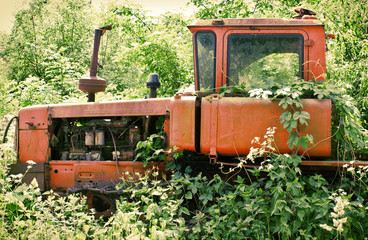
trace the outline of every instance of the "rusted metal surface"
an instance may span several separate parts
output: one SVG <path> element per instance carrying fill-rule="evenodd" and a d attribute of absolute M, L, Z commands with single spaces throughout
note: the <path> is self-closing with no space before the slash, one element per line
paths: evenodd
<path fill-rule="evenodd" d="M 112 102 L 100 103 L 67 104 L 49 105 L 49 111 L 53 118 L 83 117 L 93 117 L 116 116 L 140 116 L 165 115 L 167 111 L 170 111 L 171 105 L 171 98 L 162 98 L 160 99 L 151 99 L 129 100 Z"/>
<path fill-rule="evenodd" d="M 88 93 L 91 100 L 94 99 L 94 95 L 96 93 L 105 91 L 106 87 L 106 80 L 103 79 L 98 77 L 99 76 L 85 76 L 87 77 L 82 77 L 79 81 L 79 89 Z M 95 102 L 94 101 L 89 101 L 90 102 Z"/>
<path fill-rule="evenodd" d="M 47 106 L 37 106 L 33 107 L 27 107 L 20 110 L 19 115 L 19 129 L 22 130 L 27 130 L 31 129 L 34 130 L 38 130 L 47 129 L 48 127 L 48 111 Z"/>
<path fill-rule="evenodd" d="M 90 76 L 88 77 L 84 77 L 79 80 L 79 89 L 88 93 L 88 102 L 94 102 L 95 100 L 95 93 L 105 91 L 106 87 L 106 82 L 104 79 L 97 77 L 97 75 L 98 69 L 97 71 L 98 63 L 98 55 L 101 37 L 102 37 L 106 30 L 111 30 L 111 26 L 106 26 L 95 30 L 93 53 L 91 61 L 90 70 Z"/>
<path fill-rule="evenodd" d="M 144 168 L 142 162 L 126 161 L 119 161 L 118 164 L 114 161 L 65 161 L 53 160 L 49 162 L 51 169 L 49 174 L 50 178 L 49 184 L 51 188 L 57 190 L 65 191 L 69 188 L 77 186 L 81 186 L 87 183 L 96 182 L 120 182 L 124 179 L 129 182 L 132 181 L 137 181 L 139 178 L 139 174 L 143 176 L 146 171 L 152 171 L 152 167 L 157 167 L 160 172 L 165 172 L 164 163 L 159 163 L 151 162 Z"/>
<path fill-rule="evenodd" d="M 331 100 L 306 99 L 302 99 L 304 110 L 310 114 L 311 118 L 308 122 L 308 126 L 299 124 L 297 129 L 302 136 L 306 136 L 308 134 L 313 136 L 314 140 L 307 150 L 301 147 L 297 153 L 306 157 L 311 156 L 330 156 L 331 152 L 331 108 L 332 110 Z"/>
<path fill-rule="evenodd" d="M 201 120 L 201 153 L 208 154 L 213 154 L 215 148 L 216 153 L 221 155 L 244 155 L 249 153 L 251 147 L 260 147 L 252 144 L 252 140 L 256 137 L 263 138 L 268 127 L 276 127 L 275 140 L 275 145 L 280 153 L 291 153 L 287 143 L 289 135 L 280 122 L 280 115 L 285 111 L 274 101 L 249 98 L 225 98 L 219 98 L 218 103 L 212 99 L 202 99 Z M 331 151 L 330 132 L 331 105 L 330 100 L 324 100 L 304 99 L 303 103 L 306 109 L 310 110 L 310 114 L 311 118 L 309 122 L 310 127 L 306 128 L 298 125 L 298 130 L 302 135 L 307 134 L 313 134 L 315 143 L 309 150 L 302 150 L 304 155 L 313 156 L 329 156 Z"/>
<path fill-rule="evenodd" d="M 276 142 L 280 143 L 278 146 L 280 152 L 288 152 L 287 142 L 288 136 L 287 132 L 282 130 L 282 126 L 280 123 L 279 117 L 283 112 L 282 108 L 278 106 L 278 103 L 269 101 L 249 98 L 222 98 L 215 101 L 211 98 L 202 99 L 201 120 L 201 152 L 205 154 L 211 152 L 212 156 L 214 151 L 218 154 L 229 155 L 247 154 L 252 146 L 251 141 L 256 137 L 264 137 L 267 127 L 277 127 L 278 129 L 275 135 Z"/>
<path fill-rule="evenodd" d="M 26 161 L 31 160 L 39 163 L 43 162 L 47 162 L 50 153 L 49 144 L 49 140 L 48 123 L 49 125 L 48 108 L 45 106 L 38 106 L 34 107 L 28 107 L 20 110 L 19 115 L 19 130 L 17 135 L 18 139 L 18 156 L 19 162 L 25 163 Z"/>
<path fill-rule="evenodd" d="M 47 188 L 48 173 L 47 169 L 49 165 L 43 162 L 42 163 L 38 163 L 34 164 L 31 168 L 28 168 L 29 164 L 25 163 L 19 163 L 11 165 L 11 168 L 9 174 L 22 174 L 26 173 L 22 179 L 22 182 L 27 184 L 31 183 L 35 178 L 36 180 L 40 189 L 40 191 L 45 191 Z"/>
<path fill-rule="evenodd" d="M 43 162 L 47 162 L 50 155 L 49 140 L 49 135 L 47 130 L 19 130 L 19 152 L 18 154 L 19 162 L 24 163 L 29 160 L 33 160 L 35 162 L 39 163 Z"/>
<path fill-rule="evenodd" d="M 310 10 L 302 8 L 297 8 L 293 10 L 300 15 L 293 17 L 293 19 L 303 19 L 304 16 L 309 16 L 316 15 L 316 13 Z M 314 19 L 316 18 L 311 18 Z"/>
<path fill-rule="evenodd" d="M 174 100 L 172 105 L 172 109 L 170 113 L 170 147 L 178 146 L 178 150 L 186 150 L 195 151 L 195 120 L 196 122 L 195 115 L 196 97 L 184 96 L 177 96 Z"/>
<path fill-rule="evenodd" d="M 199 20 L 195 22 L 195 23 L 188 26 L 188 28 L 192 30 L 192 28 L 200 26 L 224 27 L 230 26 L 233 27 L 238 27 L 261 26 L 311 26 L 318 25 L 322 26 L 323 24 L 318 20 L 308 20 L 294 19 L 288 20 L 284 19 L 260 18 L 255 18 L 253 19 L 222 19 L 222 24 L 214 24 L 213 25 L 214 21 L 216 22 L 220 21 L 216 19 L 214 20 Z"/>

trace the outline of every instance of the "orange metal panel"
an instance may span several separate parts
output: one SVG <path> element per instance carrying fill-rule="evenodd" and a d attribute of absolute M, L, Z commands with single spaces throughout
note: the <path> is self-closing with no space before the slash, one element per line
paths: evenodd
<path fill-rule="evenodd" d="M 179 151 L 184 149 L 187 150 L 195 151 L 195 111 L 196 97 L 188 96 L 182 96 L 184 97 L 177 96 L 174 100 L 172 104 L 172 109 L 170 113 L 170 147 L 177 146 Z"/>
<path fill-rule="evenodd" d="M 307 77 L 305 80 L 325 80 L 326 68 L 326 63 L 325 56 L 326 50 L 324 26 L 317 27 L 309 26 L 304 28 L 308 33 L 309 39 L 313 43 L 311 46 L 307 46 L 308 50 L 308 54 L 309 58 L 307 63 L 308 65 L 307 69 L 305 69 Z"/>
<path fill-rule="evenodd" d="M 48 125 L 48 107 L 46 106 L 37 106 L 35 107 L 29 107 L 21 109 L 19 113 L 19 129 L 47 129 Z"/>
<path fill-rule="evenodd" d="M 308 126 L 302 125 L 298 125 L 299 132 L 303 137 L 307 134 L 312 135 L 314 139 L 314 143 L 309 147 L 307 151 L 303 148 L 299 149 L 299 154 L 302 154 L 306 156 L 330 156 L 331 152 L 331 100 L 304 99 L 301 101 L 303 102 L 304 110 L 310 114 L 311 118 L 308 122 Z"/>
<path fill-rule="evenodd" d="M 277 127 L 275 138 L 279 151 L 286 152 L 290 152 L 286 144 L 288 137 L 287 132 L 282 130 L 282 126 L 278 117 L 283 113 L 283 109 L 279 107 L 277 102 L 273 102 L 266 100 L 247 98 L 233 97 L 235 98 L 223 98 L 219 99 L 217 116 L 213 116 L 211 112 L 213 101 L 207 98 L 202 100 L 201 123 L 201 152 L 206 154 L 210 152 L 210 147 L 216 147 L 217 153 L 224 155 L 242 155 L 247 154 L 252 146 L 251 142 L 256 136 L 262 139 L 265 134 L 268 127 Z M 211 118 L 217 117 L 218 126 L 214 126 Z M 213 128 L 217 128 L 217 136 L 213 136 Z M 213 146 L 213 139 L 216 138 L 216 146 Z"/>
<path fill-rule="evenodd" d="M 24 163 L 29 160 L 33 160 L 35 162 L 47 162 L 49 155 L 50 151 L 49 146 L 49 136 L 46 130 L 19 130 L 19 161 Z"/>
<path fill-rule="evenodd" d="M 284 111 L 276 101 L 265 100 L 249 98 L 220 98 L 218 102 L 217 113 L 213 113 L 213 105 L 217 104 L 209 97 L 202 99 L 201 122 L 201 152 L 207 154 L 215 147 L 218 154 L 227 155 L 245 155 L 249 153 L 251 147 L 257 147 L 256 145 L 252 145 L 251 142 L 255 137 L 261 137 L 261 143 L 268 127 L 276 127 L 275 140 L 275 145 L 280 153 L 290 153 L 287 142 L 289 135 L 280 123 L 279 117 Z M 330 156 L 331 144 L 329 140 L 330 135 L 331 115 L 331 107 L 330 100 L 321 100 L 307 99 L 303 101 L 306 112 L 308 110 L 312 118 L 309 122 L 310 128 L 300 128 L 300 134 L 310 134 L 314 135 L 315 143 L 320 142 L 306 153 L 310 156 Z M 217 127 L 214 120 L 212 119 L 217 117 Z M 214 138 L 216 141 L 214 147 Z"/>
<path fill-rule="evenodd" d="M 53 118 L 80 117 L 92 117 L 115 116 L 140 116 L 165 115 L 168 110 L 170 110 L 171 104 L 171 98 L 163 98 L 161 99 L 150 99 L 128 100 L 113 102 L 99 103 L 95 102 L 91 103 L 66 104 L 50 105 L 50 112 Z"/>
<path fill-rule="evenodd" d="M 118 163 L 119 167 L 117 168 L 115 161 L 50 161 L 49 164 L 51 168 L 49 176 L 50 176 L 50 188 L 56 190 L 67 190 L 67 188 L 82 185 L 91 182 L 118 182 L 122 179 L 129 181 L 129 177 L 133 177 L 133 179 L 137 179 L 138 175 L 136 173 L 142 174 L 156 166 L 158 167 L 160 172 L 164 172 L 164 163 L 149 163 L 147 167 L 143 167 L 142 162 L 122 161 Z"/>

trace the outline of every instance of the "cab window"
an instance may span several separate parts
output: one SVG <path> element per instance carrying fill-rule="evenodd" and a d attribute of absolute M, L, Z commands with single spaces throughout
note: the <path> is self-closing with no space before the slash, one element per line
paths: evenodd
<path fill-rule="evenodd" d="M 196 33 L 195 38 L 196 53 L 197 71 L 197 90 L 208 90 L 213 91 L 215 87 L 215 81 L 216 51 L 216 37 L 214 33 L 210 31 L 201 31 Z"/>
<path fill-rule="evenodd" d="M 293 81 L 297 78 L 303 78 L 303 37 L 298 34 L 231 34 L 228 39 L 227 74 L 227 84 L 230 85 L 242 84 L 254 88 L 264 88 L 275 85 L 279 85 Z"/>

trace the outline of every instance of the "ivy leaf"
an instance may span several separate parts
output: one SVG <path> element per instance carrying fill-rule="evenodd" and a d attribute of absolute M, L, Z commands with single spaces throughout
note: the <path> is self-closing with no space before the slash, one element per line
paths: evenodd
<path fill-rule="evenodd" d="M 308 149 L 308 138 L 304 136 L 300 138 L 298 138 L 297 143 L 297 147 L 300 147 L 301 146 L 306 149 L 307 147 Z"/>
<path fill-rule="evenodd" d="M 290 100 L 292 101 L 290 98 L 286 97 L 284 98 L 280 101 L 279 106 L 283 106 L 282 107 L 284 110 L 288 107 Z"/>
<path fill-rule="evenodd" d="M 280 122 L 283 123 L 286 121 L 290 121 L 292 116 L 292 114 L 288 111 L 284 112 L 283 114 L 281 114 L 280 118 Z"/>
<path fill-rule="evenodd" d="M 185 195 L 185 198 L 188 199 L 192 199 L 192 192 L 188 191 Z"/>
<path fill-rule="evenodd" d="M 310 119 L 310 114 L 308 112 L 304 111 L 302 111 L 299 116 L 299 120 L 301 124 L 308 126 L 307 119 Z"/>
<path fill-rule="evenodd" d="M 296 111 L 293 115 L 293 119 L 296 120 L 298 120 L 300 117 L 301 113 L 298 111 Z"/>
<path fill-rule="evenodd" d="M 189 216 L 190 214 L 189 210 L 185 207 L 181 207 L 179 210 L 180 212 L 185 214 Z"/>
<path fill-rule="evenodd" d="M 297 121 L 295 120 L 291 120 L 289 126 L 287 127 L 287 131 L 290 133 L 292 130 L 297 128 Z"/>
<path fill-rule="evenodd" d="M 298 210 L 300 211 L 297 211 L 297 215 L 301 222 L 302 221 L 303 221 L 305 214 L 306 213 L 302 210 Z"/>
<path fill-rule="evenodd" d="M 197 189 L 196 184 L 192 184 L 187 188 L 190 189 L 193 194 L 196 194 L 197 193 Z"/>
<path fill-rule="evenodd" d="M 312 143 L 313 143 L 314 139 L 312 135 L 308 134 L 305 136 L 307 137 L 309 142 Z"/>
<path fill-rule="evenodd" d="M 298 142 L 298 138 L 296 133 L 291 133 L 289 136 L 289 138 L 287 142 L 288 146 L 289 144 L 289 148 L 291 151 L 294 147 L 295 146 L 296 146 Z"/>

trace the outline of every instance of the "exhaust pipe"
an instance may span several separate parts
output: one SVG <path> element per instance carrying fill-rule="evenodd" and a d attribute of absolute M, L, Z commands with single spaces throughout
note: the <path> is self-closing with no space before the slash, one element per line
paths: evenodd
<path fill-rule="evenodd" d="M 93 53 L 90 68 L 90 76 L 88 77 L 82 77 L 79 81 L 79 89 L 88 93 L 88 102 L 94 102 L 95 100 L 95 93 L 97 92 L 101 92 L 105 91 L 106 87 L 106 80 L 102 79 L 97 76 L 98 71 L 97 68 L 99 64 L 98 63 L 98 54 L 100 43 L 101 38 L 106 31 L 106 30 L 110 30 L 113 28 L 110 26 L 106 26 L 95 30 L 94 42 Z"/>

